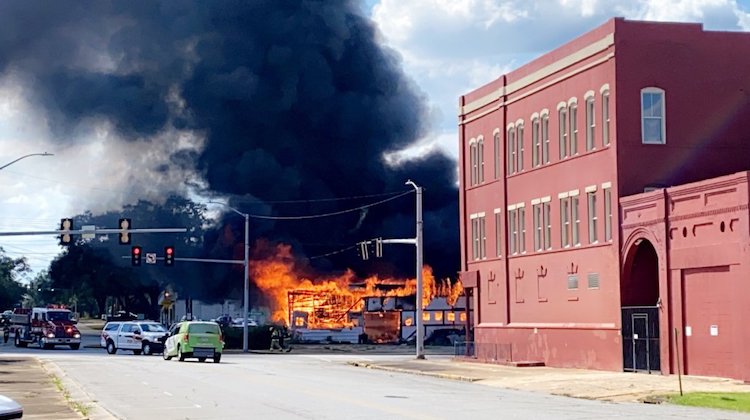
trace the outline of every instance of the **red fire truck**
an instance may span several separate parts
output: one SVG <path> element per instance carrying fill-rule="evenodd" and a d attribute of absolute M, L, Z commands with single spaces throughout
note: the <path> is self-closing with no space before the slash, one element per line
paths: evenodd
<path fill-rule="evenodd" d="M 14 309 L 11 319 L 12 324 L 11 329 L 15 336 L 14 343 L 16 347 L 25 347 L 31 343 L 35 343 L 41 348 L 48 349 L 53 348 L 57 345 L 68 345 L 71 349 L 76 350 L 80 348 L 81 340 L 81 335 L 75 324 L 71 311 L 59 305 L 50 305 L 46 307 L 22 308 Z"/>

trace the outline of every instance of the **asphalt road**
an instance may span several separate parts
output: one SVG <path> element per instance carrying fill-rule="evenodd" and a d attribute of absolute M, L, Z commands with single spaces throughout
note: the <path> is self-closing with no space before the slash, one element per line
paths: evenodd
<path fill-rule="evenodd" d="M 502 389 L 436 378 L 363 369 L 346 365 L 347 360 L 370 360 L 402 358 L 411 356 L 369 355 L 239 354 L 226 354 L 220 364 L 161 360 L 161 356 L 137 356 L 130 354 L 107 355 L 103 349 L 58 350 L 16 349 L 10 344 L 0 347 L 0 355 L 33 355 L 58 367 L 104 409 L 115 417 L 127 419 L 234 419 L 260 418 L 283 419 L 441 419 L 552 418 L 556 419 L 657 418 L 705 419 L 716 418 L 748 418 L 738 414 L 665 405 L 617 404 Z M 86 343 L 96 342 L 96 337 L 87 337 Z"/>

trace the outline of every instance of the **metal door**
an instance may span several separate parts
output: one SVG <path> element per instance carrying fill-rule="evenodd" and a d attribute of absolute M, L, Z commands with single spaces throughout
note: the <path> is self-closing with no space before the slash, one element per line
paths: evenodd
<path fill-rule="evenodd" d="M 622 316 L 623 358 L 625 371 L 631 371 L 660 372 L 659 322 L 658 307 L 622 307 Z"/>

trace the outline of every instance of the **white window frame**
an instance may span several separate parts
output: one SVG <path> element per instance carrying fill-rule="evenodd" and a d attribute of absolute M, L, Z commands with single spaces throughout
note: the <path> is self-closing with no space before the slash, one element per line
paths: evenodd
<path fill-rule="evenodd" d="M 571 208 L 572 230 L 572 246 L 580 246 L 580 221 L 579 200 L 578 191 L 575 191 L 575 196 L 571 191 L 570 201 L 571 199 Z"/>
<path fill-rule="evenodd" d="M 558 117 L 559 155 L 559 159 L 562 160 L 568 157 L 568 121 L 567 106 L 564 102 L 558 103 Z"/>
<path fill-rule="evenodd" d="M 538 252 L 542 250 L 542 208 L 541 203 L 536 200 L 536 202 L 532 202 L 532 212 L 534 235 L 534 250 Z"/>
<path fill-rule="evenodd" d="M 598 233 L 597 226 L 598 222 L 597 209 L 596 189 L 590 190 L 587 189 L 588 216 L 589 228 L 589 243 L 592 244 L 598 243 Z"/>
<path fill-rule="evenodd" d="M 571 98 L 568 105 L 568 110 L 569 122 L 568 126 L 569 134 L 569 146 L 568 148 L 570 156 L 575 156 L 578 152 L 577 147 L 578 139 L 577 110 L 577 98 Z"/>
<path fill-rule="evenodd" d="M 519 204 L 516 210 L 518 214 L 517 217 L 519 225 L 519 252 L 523 254 L 526 252 L 526 245 L 525 240 L 526 236 L 525 213 L 525 207 L 523 204 Z"/>
<path fill-rule="evenodd" d="M 595 133 L 596 127 L 595 120 L 595 95 L 593 91 L 586 92 L 585 98 L 586 130 L 586 150 L 589 151 L 596 149 L 595 138 Z"/>
<path fill-rule="evenodd" d="M 561 247 L 566 248 L 570 246 L 571 242 L 570 234 L 571 228 L 571 219 L 570 202 L 569 198 L 566 193 L 566 196 L 560 198 L 560 210 L 561 242 Z"/>
<path fill-rule="evenodd" d="M 478 217 L 479 222 L 479 226 L 480 250 L 480 259 L 486 259 L 486 220 L 483 212 L 479 218 Z"/>
<path fill-rule="evenodd" d="M 666 144 L 666 97 L 665 92 L 663 89 L 656 87 L 648 87 L 641 89 L 640 101 L 641 113 L 641 124 L 642 144 Z M 658 94 L 661 95 L 661 106 L 659 110 L 660 116 L 658 117 L 650 116 L 646 116 L 646 111 L 644 108 L 644 95 Z M 646 132 L 646 118 L 653 119 L 659 118 L 661 123 L 660 141 L 647 141 L 645 136 Z"/>
<path fill-rule="evenodd" d="M 516 121 L 516 137 L 517 145 L 516 149 L 517 153 L 516 158 L 517 156 L 516 167 L 516 172 L 520 172 L 524 170 L 524 124 L 522 120 Z"/>
<path fill-rule="evenodd" d="M 604 192 L 604 216 L 605 220 L 604 237 L 604 241 L 612 241 L 613 237 L 613 233 L 612 230 L 613 226 L 612 193 L 611 188 L 611 184 L 605 185 L 604 184 L 602 188 Z"/>
<path fill-rule="evenodd" d="M 515 149 L 516 145 L 515 138 L 515 130 L 513 124 L 510 124 L 506 130 L 506 135 L 507 155 L 506 159 L 508 167 L 507 170 L 507 174 L 510 175 L 515 173 L 515 165 L 516 153 Z"/>
<path fill-rule="evenodd" d="M 510 232 L 509 241 L 509 248 L 510 246 L 509 255 L 516 255 L 518 252 L 518 231 L 517 216 L 514 205 L 513 208 L 508 210 L 508 224 Z"/>
<path fill-rule="evenodd" d="M 541 165 L 542 157 L 542 145 L 540 129 L 541 127 L 539 116 L 535 114 L 531 119 L 532 123 L 532 169 Z"/>
<path fill-rule="evenodd" d="M 543 199 L 542 206 L 542 217 L 545 225 L 543 238 L 544 244 L 544 249 L 547 250 L 552 249 L 551 234 L 552 230 L 551 217 L 551 206 L 549 200 L 545 201 Z"/>
<path fill-rule="evenodd" d="M 480 184 L 484 182 L 484 168 L 485 164 L 484 157 L 484 147 L 483 136 L 479 136 L 477 139 L 477 154 L 479 166 L 478 169 L 477 184 Z"/>
<path fill-rule="evenodd" d="M 610 98 L 609 85 L 605 84 L 600 90 L 602 105 L 602 143 L 605 147 L 610 145 L 611 141 L 610 118 L 611 118 L 610 111 Z"/>
<path fill-rule="evenodd" d="M 494 210 L 495 222 L 496 247 L 496 257 L 502 257 L 502 246 L 503 242 L 502 229 L 502 222 L 503 214 L 500 208 Z"/>
<path fill-rule="evenodd" d="M 470 185 L 472 186 L 476 185 L 478 164 L 477 155 L 476 138 L 472 138 L 469 142 L 470 154 Z"/>
<path fill-rule="evenodd" d="M 550 164 L 550 149 L 549 126 L 549 112 L 545 109 L 541 114 L 541 124 L 542 146 L 542 155 L 541 164 Z"/>
<path fill-rule="evenodd" d="M 502 173 L 501 158 L 501 152 L 502 140 L 499 129 L 495 129 L 493 133 L 494 158 L 494 178 L 499 179 Z"/>

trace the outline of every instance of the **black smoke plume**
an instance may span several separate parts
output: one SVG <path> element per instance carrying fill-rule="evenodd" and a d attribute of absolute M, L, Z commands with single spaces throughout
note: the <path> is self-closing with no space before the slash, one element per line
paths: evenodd
<path fill-rule="evenodd" d="M 0 3 L 0 72 L 21 77 L 32 87 L 32 100 L 46 112 L 52 130 L 62 144 L 75 142 L 76 127 L 83 121 L 106 119 L 127 139 L 147 138 L 168 127 L 191 130 L 206 136 L 205 148 L 194 154 L 165 156 L 162 167 L 132 169 L 158 171 L 172 165 L 194 168 L 208 183 L 203 194 L 231 198 L 230 203 L 242 211 L 253 214 L 290 216 L 334 212 L 380 200 L 384 197 L 323 201 L 319 200 L 410 190 L 404 183 L 408 178 L 425 187 L 425 260 L 441 276 L 454 276 L 458 268 L 458 216 L 454 161 L 440 154 L 431 154 L 392 168 L 383 161 L 383 153 L 401 149 L 425 134 L 423 99 L 401 70 L 398 55 L 379 44 L 377 30 L 363 11 L 363 3 L 352 0 L 200 0 L 56 1 L 7 0 Z M 414 194 L 361 212 L 321 219 L 288 221 L 252 220 L 251 235 L 293 244 L 295 252 L 311 258 L 373 237 L 412 237 L 414 233 Z M 386 246 L 384 259 L 363 264 L 353 251 L 309 261 L 317 269 L 338 270 L 350 266 L 360 270 L 407 275 L 414 273 L 414 248 L 403 245 Z M 243 220 L 229 212 L 220 227 L 206 238 L 206 255 L 233 253 L 222 240 L 229 227 L 234 241 L 241 240 Z"/>

